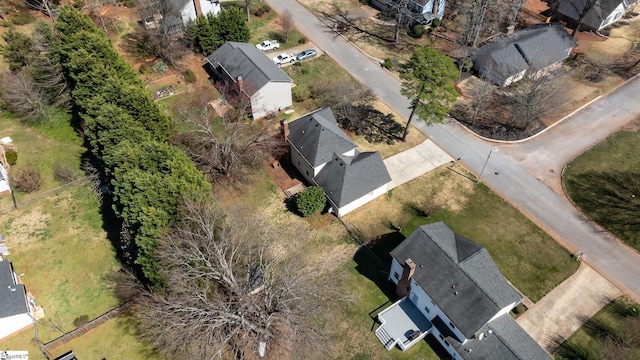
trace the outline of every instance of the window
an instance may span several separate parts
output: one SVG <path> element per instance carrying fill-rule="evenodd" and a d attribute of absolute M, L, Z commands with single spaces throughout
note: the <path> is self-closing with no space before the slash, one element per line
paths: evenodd
<path fill-rule="evenodd" d="M 454 324 L 451 322 L 449 322 L 450 327 L 453 329 L 455 329 L 456 328 Z"/>
<path fill-rule="evenodd" d="M 424 308 L 427 313 L 430 313 L 430 309 L 426 306 Z"/>
<path fill-rule="evenodd" d="M 441 334 L 439 334 L 439 337 L 443 340 L 445 340 L 444 336 Z"/>
<path fill-rule="evenodd" d="M 395 272 L 394 273 L 394 278 L 397 280 L 399 280 L 399 273 Z"/>

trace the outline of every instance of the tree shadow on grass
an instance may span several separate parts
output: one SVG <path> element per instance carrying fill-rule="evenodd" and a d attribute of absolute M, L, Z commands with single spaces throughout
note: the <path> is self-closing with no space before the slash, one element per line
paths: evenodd
<path fill-rule="evenodd" d="M 357 263 L 356 269 L 359 273 L 376 284 L 381 291 L 391 300 L 395 300 L 397 297 L 391 283 L 388 279 L 389 270 L 391 265 L 391 255 L 388 253 L 401 243 L 405 237 L 399 232 L 394 232 L 383 235 L 379 238 L 373 246 L 362 245 L 355 255 L 353 259 Z"/>

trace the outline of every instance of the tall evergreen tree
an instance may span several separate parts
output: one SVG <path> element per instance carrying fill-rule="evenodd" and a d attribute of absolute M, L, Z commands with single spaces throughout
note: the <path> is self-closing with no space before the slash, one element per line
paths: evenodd
<path fill-rule="evenodd" d="M 405 141 L 413 116 L 418 115 L 426 124 L 443 122 L 457 96 L 454 83 L 458 76 L 458 71 L 453 61 L 448 57 L 432 48 L 424 47 L 416 51 L 407 62 L 402 65 L 400 71 L 400 77 L 402 81 L 401 93 L 411 101 L 411 114 L 405 128 L 402 139 Z"/>

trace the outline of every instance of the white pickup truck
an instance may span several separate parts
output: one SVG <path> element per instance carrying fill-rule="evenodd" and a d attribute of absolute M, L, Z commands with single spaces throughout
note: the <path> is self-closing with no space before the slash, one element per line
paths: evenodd
<path fill-rule="evenodd" d="M 295 54 L 291 53 L 283 53 L 272 59 L 273 60 L 275 64 L 280 65 L 288 63 L 292 63 L 297 60 Z"/>
<path fill-rule="evenodd" d="M 279 42 L 276 40 L 266 40 L 255 46 L 259 49 L 259 50 L 266 51 L 278 49 L 280 46 Z"/>

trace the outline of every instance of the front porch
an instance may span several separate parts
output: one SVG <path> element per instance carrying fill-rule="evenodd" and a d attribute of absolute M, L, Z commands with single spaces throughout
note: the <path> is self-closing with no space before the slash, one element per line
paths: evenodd
<path fill-rule="evenodd" d="M 381 324 L 376 331 L 376 335 L 384 345 L 387 350 L 391 350 L 395 345 L 399 346 L 402 351 L 406 350 L 429 334 L 433 326 L 432 324 L 408 298 L 404 297 L 377 315 Z"/>

